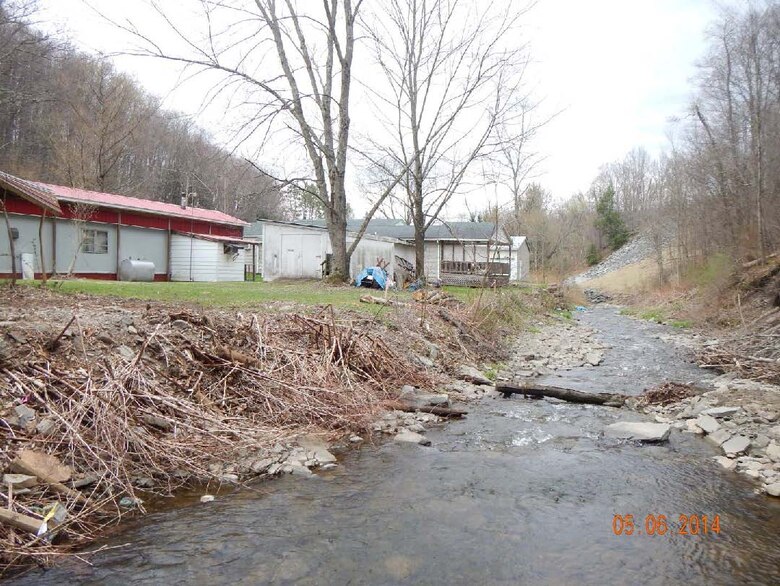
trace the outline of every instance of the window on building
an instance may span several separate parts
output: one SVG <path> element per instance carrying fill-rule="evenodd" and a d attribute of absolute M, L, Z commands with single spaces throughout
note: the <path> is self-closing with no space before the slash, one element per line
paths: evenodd
<path fill-rule="evenodd" d="M 106 231 L 90 229 L 82 229 L 82 241 L 81 250 L 83 253 L 102 254 L 108 254 L 108 232 Z"/>

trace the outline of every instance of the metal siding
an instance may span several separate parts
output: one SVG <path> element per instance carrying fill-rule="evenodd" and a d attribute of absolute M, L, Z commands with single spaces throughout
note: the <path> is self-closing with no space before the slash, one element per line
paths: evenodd
<path fill-rule="evenodd" d="M 425 242 L 424 247 L 425 261 L 424 259 L 425 274 L 428 279 L 438 279 L 440 276 L 440 249 L 439 242 Z"/>
<path fill-rule="evenodd" d="M 217 281 L 217 246 L 221 250 L 222 244 L 175 234 L 171 238 L 171 281 Z"/>
<path fill-rule="evenodd" d="M 319 229 L 287 225 L 278 225 L 269 223 L 264 225 L 263 232 L 263 277 L 267 282 L 280 278 L 300 278 L 304 276 L 316 278 L 320 276 L 319 265 L 327 251 L 329 242 L 327 232 Z M 316 274 L 312 273 L 315 261 L 317 266 Z M 307 263 L 303 262 L 304 257 L 308 258 Z M 303 274 L 307 271 L 313 274 Z M 291 248 L 292 252 L 286 250 Z"/>
<path fill-rule="evenodd" d="M 122 225 L 120 229 L 119 262 L 126 259 L 148 260 L 155 264 L 155 274 L 167 274 L 166 261 L 167 231 L 131 227 Z"/>
<path fill-rule="evenodd" d="M 350 260 L 350 277 L 353 281 L 361 271 L 367 267 L 372 267 L 376 265 L 377 258 L 381 258 L 390 263 L 387 268 L 388 275 L 392 281 L 394 274 L 394 244 L 391 242 L 370 239 L 364 237 L 358 244 Z M 347 238 L 347 246 L 349 247 L 354 240 L 353 238 Z"/>
<path fill-rule="evenodd" d="M 20 254 L 34 253 L 36 259 L 35 266 L 35 271 L 40 273 L 39 232 L 40 217 L 32 217 L 13 214 L 9 214 L 10 225 L 19 230 L 19 238 L 14 241 L 15 247 L 17 272 L 21 273 Z M 7 231 L 4 225 L 0 230 L 0 273 L 10 274 L 12 266 Z M 44 253 L 47 271 L 52 271 L 52 221 L 48 216 L 43 226 Z"/>
<path fill-rule="evenodd" d="M 244 281 L 244 263 L 246 251 L 244 249 L 240 249 L 234 261 L 232 255 L 224 254 L 224 244 L 219 243 L 215 243 L 218 247 L 216 258 L 216 276 L 218 281 Z"/>
<path fill-rule="evenodd" d="M 114 225 L 89 222 L 79 224 L 66 220 L 58 220 L 56 231 L 57 259 L 56 273 L 67 273 L 75 256 L 76 260 L 73 273 L 113 274 L 117 273 L 116 258 L 116 230 Z M 81 229 L 92 229 L 107 232 L 108 250 L 106 254 L 85 253 L 78 250 L 81 239 L 80 233 Z"/>

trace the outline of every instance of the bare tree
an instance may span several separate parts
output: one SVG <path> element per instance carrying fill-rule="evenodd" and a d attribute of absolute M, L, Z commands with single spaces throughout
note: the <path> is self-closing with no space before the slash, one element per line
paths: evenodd
<path fill-rule="evenodd" d="M 497 150 L 499 134 L 495 131 L 500 124 L 511 125 L 511 116 L 522 112 L 526 105 L 520 92 L 526 56 L 514 37 L 510 46 L 507 42 L 525 10 L 514 4 L 498 8 L 497 4 L 462 0 L 389 0 L 367 25 L 374 45 L 376 61 L 384 73 L 386 85 L 373 92 L 384 125 L 387 139 L 373 142 L 384 158 L 393 161 L 392 169 L 408 169 L 400 183 L 407 208 L 415 229 L 417 275 L 424 276 L 424 234 L 462 186 L 474 162 Z"/>

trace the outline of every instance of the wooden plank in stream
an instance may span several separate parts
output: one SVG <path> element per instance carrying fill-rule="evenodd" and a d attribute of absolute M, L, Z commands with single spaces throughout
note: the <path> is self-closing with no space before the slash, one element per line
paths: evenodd
<path fill-rule="evenodd" d="M 554 398 L 570 402 L 619 407 L 624 405 L 626 397 L 622 395 L 606 393 L 586 393 L 570 389 L 559 387 L 534 384 L 530 385 L 496 384 L 495 388 L 498 392 L 502 393 L 505 398 L 509 397 L 513 394 L 521 394 L 533 397 L 547 397 Z"/>

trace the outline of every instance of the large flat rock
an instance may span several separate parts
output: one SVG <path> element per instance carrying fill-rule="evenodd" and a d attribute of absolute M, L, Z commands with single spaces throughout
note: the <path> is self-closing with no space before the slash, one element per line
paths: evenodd
<path fill-rule="evenodd" d="M 605 431 L 606 436 L 614 438 L 632 440 L 646 442 L 662 442 L 667 440 L 671 430 L 671 425 L 659 423 L 641 422 L 619 422 L 606 426 Z"/>

